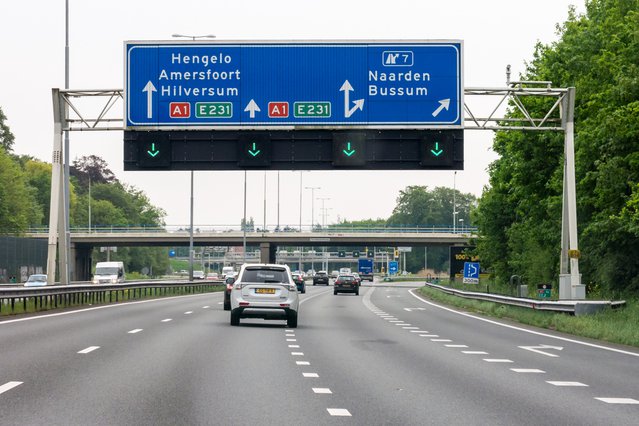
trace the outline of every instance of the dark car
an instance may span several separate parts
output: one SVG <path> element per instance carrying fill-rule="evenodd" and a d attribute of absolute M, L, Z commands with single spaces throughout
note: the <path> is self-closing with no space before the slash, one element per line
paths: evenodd
<path fill-rule="evenodd" d="M 327 271 L 318 271 L 313 277 L 313 285 L 323 284 L 324 285 L 329 285 L 329 277 Z"/>
<path fill-rule="evenodd" d="M 303 276 L 299 273 L 293 273 L 292 276 L 293 280 L 295 283 L 297 287 L 298 292 L 305 294 L 305 282 Z"/>
<path fill-rule="evenodd" d="M 334 295 L 336 295 L 340 292 L 346 292 L 355 293 L 355 295 L 359 295 L 359 285 L 357 281 L 353 275 L 348 274 L 343 274 L 338 276 L 334 284 Z"/>
<path fill-rule="evenodd" d="M 227 311 L 231 311 L 231 305 L 230 298 L 231 290 L 233 289 L 233 285 L 235 281 L 235 277 L 234 276 L 230 276 L 225 279 L 225 283 L 226 287 L 224 292 L 224 296 L 223 309 Z"/>

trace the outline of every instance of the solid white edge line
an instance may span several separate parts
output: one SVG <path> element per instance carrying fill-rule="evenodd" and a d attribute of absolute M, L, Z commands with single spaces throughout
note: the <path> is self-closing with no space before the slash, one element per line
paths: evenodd
<path fill-rule="evenodd" d="M 434 307 L 441 309 L 463 316 L 507 328 L 527 333 L 573 343 L 595 348 L 619 353 L 632 356 L 639 357 L 639 353 L 632 352 L 595 344 L 577 340 L 535 331 L 507 324 L 501 323 L 497 321 L 462 312 L 443 306 L 431 302 L 413 293 L 416 289 L 412 289 L 408 291 L 412 296 L 425 303 Z"/>
<path fill-rule="evenodd" d="M 22 384 L 23 384 L 23 382 L 15 381 L 10 381 L 0 386 L 0 394 L 1 394 L 14 388 Z"/>
<path fill-rule="evenodd" d="M 100 346 L 91 346 L 77 352 L 79 354 L 87 354 L 91 352 L 100 348 Z"/>

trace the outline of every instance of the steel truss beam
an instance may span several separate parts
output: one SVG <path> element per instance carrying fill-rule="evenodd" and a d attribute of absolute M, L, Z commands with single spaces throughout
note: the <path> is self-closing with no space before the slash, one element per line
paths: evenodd
<path fill-rule="evenodd" d="M 578 259 L 575 177 L 574 172 L 574 88 L 554 88 L 550 81 L 516 81 L 507 83 L 506 87 L 464 88 L 464 130 L 521 131 L 564 131 L 564 145 L 565 149 L 564 168 L 561 260 L 560 275 L 560 299 L 585 299 L 584 287 L 580 282 Z M 51 205 L 51 218 L 57 218 L 58 200 L 62 198 L 65 182 L 60 185 L 55 185 L 62 180 L 61 169 L 56 162 L 60 154 L 60 139 L 63 131 L 124 131 L 123 89 L 97 90 L 69 90 L 53 89 L 54 117 L 54 139 Z M 49 246 L 48 273 L 52 278 L 55 274 L 55 244 L 58 239 L 61 254 L 66 248 L 65 238 L 58 238 L 58 221 L 51 219 L 49 231 Z M 534 115 L 528 106 L 532 99 L 537 110 L 541 106 L 547 107 L 545 112 L 540 115 Z M 60 259 L 61 270 L 66 270 L 69 264 L 61 265 L 69 259 Z M 489 101 L 493 101 L 492 107 L 488 107 Z"/>

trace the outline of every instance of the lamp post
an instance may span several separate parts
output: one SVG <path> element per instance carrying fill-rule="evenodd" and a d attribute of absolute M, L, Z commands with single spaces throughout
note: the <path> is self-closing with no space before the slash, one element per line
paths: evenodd
<path fill-rule="evenodd" d="M 326 208 L 325 207 L 325 201 L 331 199 L 328 197 L 318 197 L 318 198 L 322 203 L 321 212 L 322 210 L 322 229 L 325 230 L 326 226 L 326 222 L 327 210 L 330 210 Z M 323 254 L 322 265 L 322 269 L 327 271 L 328 269 L 328 262 L 326 258 L 326 248 L 325 244 L 322 248 Z"/>
<path fill-rule="evenodd" d="M 321 187 L 305 187 L 305 189 L 310 190 L 312 194 L 311 197 L 312 202 L 311 203 L 312 209 L 311 207 L 312 212 L 311 219 L 311 232 L 312 232 L 314 224 L 314 201 L 315 199 L 314 194 L 314 190 L 319 189 L 321 189 Z"/>
<path fill-rule="evenodd" d="M 464 220 L 462 217 L 460 220 L 459 218 L 461 233 L 465 232 L 464 231 Z"/>
<path fill-rule="evenodd" d="M 453 233 L 456 233 L 456 218 L 458 213 L 456 209 L 456 172 L 457 174 L 456 170 L 454 173 L 453 190 Z"/>

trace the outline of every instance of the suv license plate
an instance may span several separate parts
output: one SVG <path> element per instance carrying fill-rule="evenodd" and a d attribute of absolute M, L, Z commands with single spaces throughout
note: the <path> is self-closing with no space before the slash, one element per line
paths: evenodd
<path fill-rule="evenodd" d="M 261 294 L 275 294 L 275 289 L 273 288 L 256 288 L 255 291 L 256 293 Z"/>

